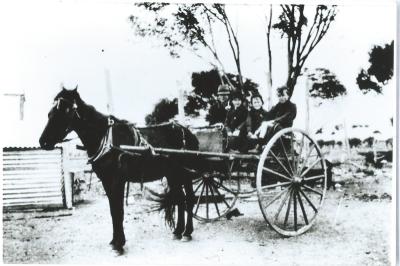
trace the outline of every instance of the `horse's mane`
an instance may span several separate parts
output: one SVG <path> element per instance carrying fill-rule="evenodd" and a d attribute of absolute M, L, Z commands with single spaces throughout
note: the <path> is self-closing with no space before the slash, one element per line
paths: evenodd
<path fill-rule="evenodd" d="M 88 120 L 99 121 L 103 121 L 108 122 L 107 118 L 111 118 L 114 122 L 118 124 L 133 125 L 132 123 L 127 120 L 118 118 L 113 115 L 106 115 L 97 110 L 94 106 L 88 104 L 82 100 L 80 99 L 79 105 L 77 105 L 84 108 L 80 109 L 83 111 L 83 119 Z"/>

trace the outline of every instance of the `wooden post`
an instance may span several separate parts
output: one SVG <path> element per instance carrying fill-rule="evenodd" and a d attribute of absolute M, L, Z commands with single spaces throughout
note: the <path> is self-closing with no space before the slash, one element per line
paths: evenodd
<path fill-rule="evenodd" d="M 178 106 L 178 115 L 177 117 L 179 122 L 183 123 L 185 116 L 184 112 L 185 98 L 185 93 L 184 89 L 180 88 L 179 89 Z"/>
<path fill-rule="evenodd" d="M 350 147 L 347 131 L 347 127 L 345 117 L 343 120 L 344 136 L 344 140 L 347 154 L 349 159 L 350 159 Z"/>
<path fill-rule="evenodd" d="M 269 111 L 271 109 L 272 105 L 272 85 L 271 72 L 268 71 L 266 74 L 267 80 L 267 90 L 266 105 L 267 103 L 266 109 Z"/>
<path fill-rule="evenodd" d="M 25 93 L 18 94 L 12 93 L 5 93 L 4 96 L 16 96 L 20 98 L 20 109 L 19 107 L 20 115 L 20 120 L 23 120 L 24 118 L 24 104 L 26 100 L 25 95 Z"/>
<path fill-rule="evenodd" d="M 112 92 L 110 76 L 109 70 L 107 69 L 105 69 L 106 86 L 107 94 L 107 110 L 110 115 L 114 113 L 113 105 Z"/>
<path fill-rule="evenodd" d="M 308 73 L 307 69 L 305 69 L 306 85 L 305 93 L 306 107 L 306 126 L 305 130 L 309 136 L 310 134 L 310 99 L 309 101 L 310 95 L 309 96 L 310 87 L 310 83 L 308 77 Z"/>

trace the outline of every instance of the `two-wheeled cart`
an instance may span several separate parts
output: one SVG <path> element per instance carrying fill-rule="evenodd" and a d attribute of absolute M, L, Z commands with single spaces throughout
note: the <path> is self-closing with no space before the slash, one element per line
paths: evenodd
<path fill-rule="evenodd" d="M 200 142 L 199 150 L 169 149 L 153 147 L 153 152 L 159 156 L 181 156 L 191 159 L 190 169 L 198 174 L 198 178 L 193 180 L 193 187 L 196 197 L 193 212 L 196 219 L 207 222 L 217 220 L 227 215 L 234 207 L 237 200 L 241 195 L 251 193 L 257 194 L 259 205 L 265 220 L 276 232 L 285 236 L 294 236 L 302 234 L 311 228 L 323 204 L 327 188 L 327 174 L 325 162 L 317 143 L 303 130 L 292 128 L 286 128 L 276 133 L 267 143 L 260 154 L 238 153 L 225 152 L 230 139 L 223 130 L 216 128 L 206 128 L 204 129 L 191 129 Z M 145 152 L 149 148 L 136 146 L 120 146 L 124 150 L 132 152 Z"/>

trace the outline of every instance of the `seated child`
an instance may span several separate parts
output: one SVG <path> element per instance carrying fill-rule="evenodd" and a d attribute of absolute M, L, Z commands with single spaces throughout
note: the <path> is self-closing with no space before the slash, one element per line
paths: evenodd
<path fill-rule="evenodd" d="M 291 127 L 295 118 L 297 113 L 297 109 L 295 104 L 290 101 L 290 97 L 286 86 L 282 86 L 277 89 L 277 94 L 279 101 L 277 104 L 272 107 L 270 111 L 266 112 L 264 119 L 261 123 L 260 127 L 255 131 L 255 135 L 256 135 L 263 139 L 262 145 L 265 145 L 272 137 L 276 133 L 281 129 Z M 261 146 L 257 147 L 261 152 Z"/>
<path fill-rule="evenodd" d="M 257 129 L 261 126 L 261 124 L 264 120 L 267 114 L 267 111 L 263 109 L 263 105 L 264 103 L 261 95 L 257 93 L 251 96 L 251 106 L 246 121 L 246 129 L 248 141 L 248 148 L 254 148 L 257 144 L 261 144 L 262 140 L 263 139 L 259 139 L 257 135 L 255 134 Z"/>
<path fill-rule="evenodd" d="M 244 99 L 243 95 L 239 92 L 233 92 L 231 98 L 231 104 L 232 106 L 230 110 L 228 111 L 225 122 L 224 124 L 228 134 L 228 136 L 238 137 L 237 139 L 229 142 L 228 149 L 236 150 L 242 150 L 243 142 L 245 139 L 245 128 L 246 130 L 245 124 L 248 112 L 246 107 L 243 105 Z"/>

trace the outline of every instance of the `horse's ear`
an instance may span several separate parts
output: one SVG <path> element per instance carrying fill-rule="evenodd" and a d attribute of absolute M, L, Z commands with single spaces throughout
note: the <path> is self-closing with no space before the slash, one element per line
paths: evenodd
<path fill-rule="evenodd" d="M 75 92 L 77 92 L 78 86 L 77 84 L 76 87 L 72 90 Z"/>
<path fill-rule="evenodd" d="M 61 81 L 60 86 L 61 90 L 64 90 L 62 91 L 66 90 L 63 83 Z"/>

